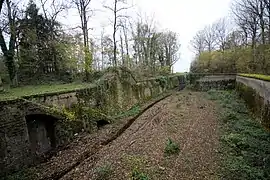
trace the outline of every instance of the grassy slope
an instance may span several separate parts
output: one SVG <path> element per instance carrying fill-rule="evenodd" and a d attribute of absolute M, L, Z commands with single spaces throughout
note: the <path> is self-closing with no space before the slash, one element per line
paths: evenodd
<path fill-rule="evenodd" d="M 222 146 L 221 151 L 223 162 L 223 166 L 221 169 L 221 173 L 222 179 L 246 180 L 265 179 L 270 179 L 270 132 L 266 130 L 253 118 L 249 114 L 244 102 L 240 100 L 235 92 L 215 91 L 209 91 L 210 98 L 217 101 L 221 105 L 220 118 L 220 128 L 222 132 L 221 138 L 220 138 Z"/>
<path fill-rule="evenodd" d="M 255 74 L 237 74 L 240 76 L 253 78 L 266 81 L 270 81 L 270 75 Z"/>
<path fill-rule="evenodd" d="M 0 94 L 0 101 L 4 100 L 15 99 L 24 96 L 36 95 L 50 93 L 54 93 L 63 92 L 80 89 L 86 88 L 91 86 L 91 84 L 81 83 L 71 83 L 69 84 L 64 84 L 46 85 L 24 86 L 22 87 L 12 88 L 5 92 Z"/>

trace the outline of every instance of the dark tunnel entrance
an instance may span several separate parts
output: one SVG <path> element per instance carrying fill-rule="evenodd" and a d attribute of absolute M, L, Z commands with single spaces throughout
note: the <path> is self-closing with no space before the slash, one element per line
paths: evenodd
<path fill-rule="evenodd" d="M 35 114 L 31 115 L 28 115 L 25 117 L 26 119 L 29 137 L 31 149 L 31 151 L 37 153 L 35 154 L 40 154 L 45 153 L 55 148 L 56 147 L 55 128 L 55 123 L 57 120 L 55 117 L 43 114 Z"/>
<path fill-rule="evenodd" d="M 179 78 L 178 76 L 179 86 L 179 91 L 183 90 L 186 86 L 186 81 L 185 76 L 180 76 Z"/>

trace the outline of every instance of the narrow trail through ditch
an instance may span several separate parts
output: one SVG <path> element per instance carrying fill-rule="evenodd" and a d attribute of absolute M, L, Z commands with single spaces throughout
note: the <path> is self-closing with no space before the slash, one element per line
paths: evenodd
<path fill-rule="evenodd" d="M 98 131 L 92 134 L 83 134 L 78 137 L 71 143 L 62 150 L 55 155 L 48 161 L 37 166 L 27 169 L 28 174 L 27 176 L 31 175 L 31 179 L 42 180 L 56 180 L 60 179 L 68 173 L 74 169 L 82 163 L 87 159 L 93 159 L 97 152 L 120 136 L 125 130 L 131 126 L 136 119 L 140 117 L 143 113 L 149 109 L 157 103 L 170 96 L 171 92 L 156 98 L 149 102 L 145 104 L 140 108 L 143 110 L 136 115 L 132 117 L 124 118 L 106 126 Z"/>
<path fill-rule="evenodd" d="M 102 146 L 96 153 L 92 154 L 57 179 L 65 180 L 78 179 L 97 179 L 100 175 L 101 170 L 108 166 L 110 167 L 110 171 L 104 171 L 110 180 L 123 180 L 130 179 L 134 170 L 141 172 L 146 175 L 151 179 L 157 180 L 176 179 L 218 179 L 217 174 L 218 162 L 218 152 L 219 140 L 217 119 L 214 103 L 204 98 L 205 93 L 182 91 L 174 94 L 155 104 L 141 115 L 124 131 L 112 140 Z M 180 152 L 176 155 L 168 156 L 164 156 L 164 151 L 168 137 L 179 145 Z"/>

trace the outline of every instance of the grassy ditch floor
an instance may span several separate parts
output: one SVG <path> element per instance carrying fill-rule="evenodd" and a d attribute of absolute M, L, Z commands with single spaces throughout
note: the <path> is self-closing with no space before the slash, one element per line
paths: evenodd
<path fill-rule="evenodd" d="M 174 93 L 170 96 L 157 103 L 142 114 L 119 136 L 113 141 L 106 145 L 90 158 L 86 159 L 73 169 L 59 179 L 62 180 L 78 179 L 83 180 L 98 180 L 102 179 L 115 180 L 192 180 L 197 179 L 216 180 L 218 177 L 216 173 L 219 167 L 218 150 L 219 145 L 218 136 L 218 123 L 215 111 L 215 103 L 205 98 L 205 93 L 185 91 Z"/>
<path fill-rule="evenodd" d="M 221 135 L 220 139 L 221 143 L 222 164 L 221 173 L 221 179 L 240 180 L 245 180 L 270 179 L 270 132 L 266 130 L 249 114 L 248 110 L 243 101 L 239 99 L 237 93 L 234 91 L 231 92 L 227 91 L 208 91 L 209 99 L 217 101 L 220 106 L 220 125 Z"/>

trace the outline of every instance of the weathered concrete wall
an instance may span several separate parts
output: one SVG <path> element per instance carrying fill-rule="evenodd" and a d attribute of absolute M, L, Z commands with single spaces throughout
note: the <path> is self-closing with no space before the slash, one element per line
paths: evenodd
<path fill-rule="evenodd" d="M 40 106 L 34 103 L 21 99 L 15 99 L 17 100 L 3 101 L 0 102 L 0 170 L 0 174 L 9 171 L 19 169 L 30 164 L 34 162 L 36 158 L 36 153 L 40 153 L 43 145 L 47 144 L 42 142 L 39 137 L 37 137 L 37 141 L 39 149 L 35 149 L 31 148 L 31 140 L 29 136 L 31 134 L 31 130 L 28 129 L 29 125 L 26 120 L 27 115 L 41 114 L 50 117 L 51 115 L 58 119 L 62 119 L 61 115 L 54 114 L 46 109 L 44 109 Z M 36 130 L 40 129 L 39 133 L 37 133 L 37 136 L 41 136 L 46 133 L 42 127 L 45 122 L 44 120 L 42 124 L 36 124 Z"/>
<path fill-rule="evenodd" d="M 254 114 L 255 113 L 260 119 L 261 123 L 265 126 L 270 129 L 270 82 L 265 81 L 256 79 L 239 76 L 237 76 L 236 81 L 236 88 L 240 95 L 246 102 Z"/>
<path fill-rule="evenodd" d="M 208 76 L 203 76 L 194 81 L 193 88 L 196 90 L 203 91 L 207 91 L 212 89 L 221 90 L 225 90 L 234 89 L 235 87 L 236 76 L 232 75 L 206 75 Z"/>
<path fill-rule="evenodd" d="M 236 89 L 241 97 L 245 100 L 247 104 L 250 108 L 253 113 L 259 117 L 261 122 L 266 128 L 270 129 L 270 82 L 265 81 L 246 77 L 238 76 L 231 74 L 219 74 L 215 75 L 201 74 L 190 74 L 188 78 L 189 82 L 195 90 L 203 91 L 207 91 L 211 89 L 221 90 Z"/>
<path fill-rule="evenodd" d="M 226 77 L 230 77 L 231 79 L 231 77 L 235 79 L 236 75 L 235 73 L 188 73 L 186 79 L 187 79 L 187 83 L 191 85 L 194 85 L 195 84 L 197 80 L 203 79 L 205 77 L 213 77 L 213 79 L 221 79 L 225 77 L 225 79 L 227 79 Z"/>
<path fill-rule="evenodd" d="M 107 114 L 112 115 L 117 114 L 118 112 L 127 110 L 135 105 L 136 103 L 148 100 L 163 93 L 168 90 L 179 86 L 179 78 L 175 76 L 169 77 L 163 77 L 137 82 L 126 77 L 122 79 L 117 76 L 109 76 L 96 84 L 89 88 L 77 90 L 73 92 L 54 93 L 39 95 L 24 97 L 24 99 L 19 99 L 0 102 L 0 174 L 20 169 L 24 166 L 31 164 L 43 153 L 55 146 L 59 146 L 71 140 L 74 133 L 84 128 L 82 121 L 69 121 L 63 116 L 54 113 L 51 109 L 58 107 L 70 108 L 74 105 L 81 105 L 85 107 L 98 109 Z M 55 119 L 49 127 L 47 125 L 47 120 L 44 116 L 45 114 L 50 119 Z M 34 115 L 29 121 L 30 115 Z"/>
<path fill-rule="evenodd" d="M 66 92 L 64 93 L 54 93 L 34 96 L 25 97 L 25 99 L 38 103 L 48 106 L 56 105 L 59 106 L 64 106 L 68 108 L 70 108 L 72 105 L 77 103 L 78 101 L 76 94 L 76 92 Z"/>

